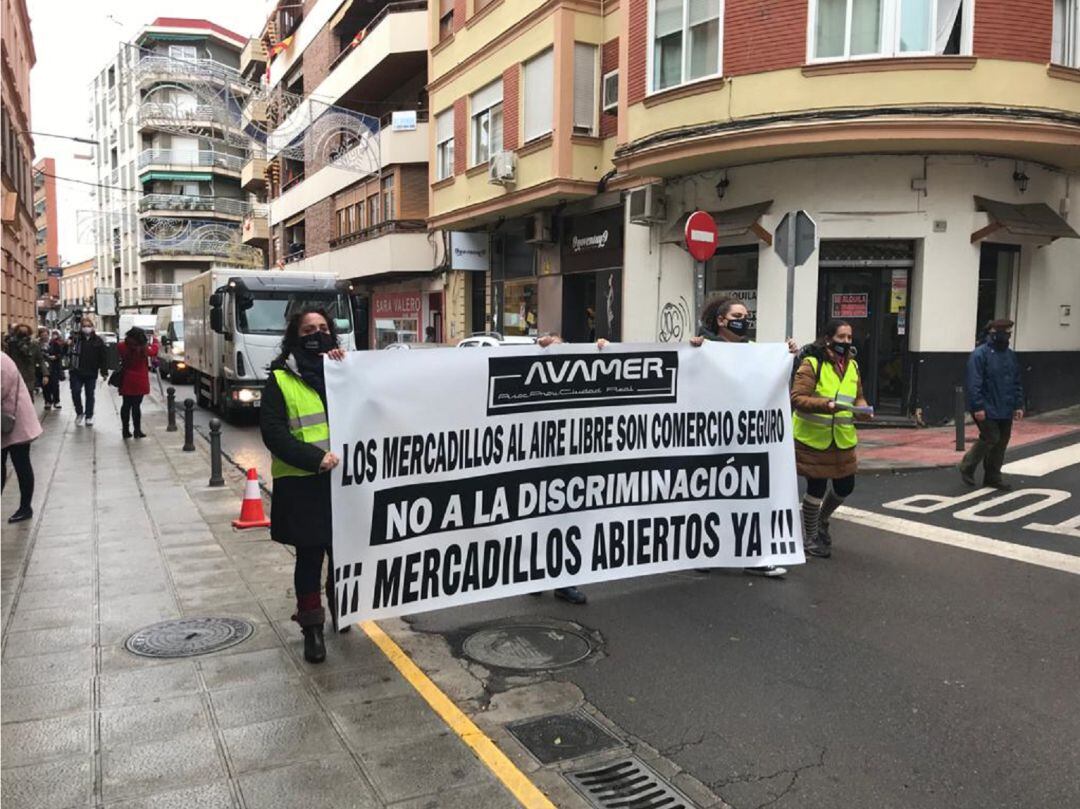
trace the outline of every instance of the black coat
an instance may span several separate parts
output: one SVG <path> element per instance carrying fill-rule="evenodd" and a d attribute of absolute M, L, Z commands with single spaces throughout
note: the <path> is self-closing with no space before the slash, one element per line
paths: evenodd
<path fill-rule="evenodd" d="M 317 472 L 325 454 L 324 450 L 296 439 L 290 432 L 284 397 L 271 372 L 262 393 L 260 419 L 263 442 L 275 457 L 297 468 L 318 473 L 310 476 L 278 478 L 274 480 L 271 507 L 271 538 L 280 543 L 299 547 L 330 546 L 332 541 L 331 503 L 330 498 L 331 476 L 329 472 Z M 276 364 L 272 368 L 280 369 L 284 366 Z"/>
<path fill-rule="evenodd" d="M 88 336 L 79 333 L 72 339 L 69 351 L 70 355 L 70 370 L 84 377 L 92 377 L 99 373 L 106 377 L 108 370 L 108 357 L 107 348 L 102 338 L 95 333 Z"/>

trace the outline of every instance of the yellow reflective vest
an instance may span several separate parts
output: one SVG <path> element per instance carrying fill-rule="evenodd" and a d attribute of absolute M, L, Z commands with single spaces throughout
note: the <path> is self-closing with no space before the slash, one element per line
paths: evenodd
<path fill-rule="evenodd" d="M 300 378 L 286 370 L 273 370 L 274 377 L 283 395 L 290 432 L 297 440 L 314 445 L 329 452 L 329 426 L 325 407 L 318 393 Z M 272 477 L 276 479 L 293 476 L 308 476 L 316 473 L 303 470 L 288 464 L 275 456 L 272 460 Z"/>
<path fill-rule="evenodd" d="M 793 415 L 793 435 L 796 440 L 819 451 L 827 449 L 834 443 L 839 449 L 849 449 L 857 445 L 857 435 L 852 410 L 838 408 L 833 413 L 806 413 L 796 410 Z M 839 377 L 832 362 L 823 362 L 818 373 L 819 359 L 809 356 L 805 361 L 810 363 L 818 378 L 815 394 L 820 397 L 833 400 L 839 404 L 854 405 L 858 394 L 859 374 L 857 363 L 852 359 L 847 362 L 843 379 Z"/>

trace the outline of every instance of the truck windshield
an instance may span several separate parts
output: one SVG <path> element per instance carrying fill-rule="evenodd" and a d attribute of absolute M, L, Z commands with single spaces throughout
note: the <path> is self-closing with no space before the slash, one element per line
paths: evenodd
<path fill-rule="evenodd" d="M 344 295 L 332 293 L 257 292 L 249 299 L 250 305 L 245 308 L 238 307 L 237 317 L 239 330 L 244 333 L 282 335 L 289 318 L 294 313 L 308 307 L 323 308 L 334 321 L 335 330 L 339 333 L 351 332 L 351 320 L 348 301 Z"/>
<path fill-rule="evenodd" d="M 170 324 L 174 335 L 174 339 L 179 340 L 184 340 L 184 334 L 183 321 L 174 321 Z"/>

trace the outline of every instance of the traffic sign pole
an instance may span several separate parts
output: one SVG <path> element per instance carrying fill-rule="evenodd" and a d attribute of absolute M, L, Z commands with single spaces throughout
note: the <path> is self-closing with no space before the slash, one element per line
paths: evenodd
<path fill-rule="evenodd" d="M 687 249 L 694 261 L 694 310 L 696 318 L 700 318 L 704 304 L 705 296 L 705 263 L 716 251 L 718 243 L 718 233 L 715 221 L 711 215 L 703 211 L 695 211 L 687 218 L 684 235 Z"/>
<path fill-rule="evenodd" d="M 816 225 L 811 217 L 803 210 L 786 213 L 778 226 L 774 235 L 774 249 L 784 262 L 786 270 L 785 337 L 789 338 L 794 336 L 793 320 L 794 300 L 795 268 L 805 263 L 816 249 L 817 236 Z"/>
<path fill-rule="evenodd" d="M 786 266 L 786 290 L 785 313 L 785 339 L 793 336 L 794 284 L 795 284 L 796 250 L 796 216 L 787 216 L 787 254 L 784 258 Z"/>
<path fill-rule="evenodd" d="M 695 261 L 694 266 L 694 303 L 695 317 L 700 319 L 703 309 L 705 297 L 705 262 L 701 261 Z"/>

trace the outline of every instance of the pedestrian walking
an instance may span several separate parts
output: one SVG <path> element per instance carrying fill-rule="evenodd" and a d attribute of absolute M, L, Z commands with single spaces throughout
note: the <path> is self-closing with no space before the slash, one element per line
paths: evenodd
<path fill-rule="evenodd" d="M 26 324 L 20 324 L 15 327 L 4 349 L 14 362 L 33 401 L 34 391 L 40 377 L 43 382 L 48 371 L 39 342 L 34 335 L 32 327 Z"/>
<path fill-rule="evenodd" d="M 832 543 L 829 527 L 830 516 L 854 490 L 857 467 L 856 447 L 858 442 L 855 418 L 873 418 L 870 414 L 856 414 L 852 407 L 866 407 L 858 365 L 854 357 L 853 334 L 850 324 L 841 320 L 830 320 L 811 353 L 803 359 L 796 372 L 791 391 L 792 420 L 797 472 L 806 479 L 807 489 L 802 501 L 805 553 L 820 558 L 830 558 Z"/>
<path fill-rule="evenodd" d="M 336 612 L 333 608 L 333 575 L 330 471 L 340 463 L 337 455 L 330 451 L 325 381 L 323 370 L 325 356 L 335 361 L 344 358 L 330 317 L 320 308 L 306 308 L 289 317 L 278 358 L 271 363 L 261 401 L 261 435 L 272 456 L 271 539 L 295 547 L 294 585 L 298 608 L 292 619 L 300 625 L 304 639 L 304 658 L 312 664 L 325 661 L 323 587 L 336 628 Z M 324 556 L 328 561 L 325 580 L 322 576 Z"/>
<path fill-rule="evenodd" d="M 117 345 L 121 363 L 118 389 L 123 399 L 120 412 L 123 438 L 127 439 L 133 437 L 139 439 L 146 437 L 141 428 L 141 404 L 144 396 L 150 393 L 149 374 L 149 360 L 157 355 L 159 346 L 156 341 L 148 345 L 147 333 L 139 327 L 131 327 L 125 335 L 125 340 Z"/>
<path fill-rule="evenodd" d="M 60 382 L 65 380 L 65 366 L 67 359 L 68 348 L 59 330 L 53 330 L 44 351 L 44 358 L 48 367 L 47 382 L 43 385 L 44 410 L 61 409 L 60 394 Z"/>
<path fill-rule="evenodd" d="M 35 388 L 33 392 L 41 390 L 44 396 L 45 381 L 47 374 L 48 364 L 45 358 L 45 354 L 49 341 L 49 330 L 45 327 L 38 327 L 36 339 L 42 357 L 42 361 L 35 370 Z"/>
<path fill-rule="evenodd" d="M 16 474 L 20 492 L 20 504 L 18 510 L 8 519 L 8 523 L 16 523 L 28 520 L 33 517 L 32 502 L 34 490 L 34 476 L 31 460 L 31 443 L 43 432 L 34 407 L 30 392 L 21 373 L 12 358 L 6 353 L 0 355 L 0 397 L 2 401 L 2 435 L 0 439 L 2 450 L 2 477 L 0 481 L 0 492 L 6 485 L 9 455 Z"/>
<path fill-rule="evenodd" d="M 72 339 L 70 349 L 70 386 L 73 403 L 76 414 L 76 425 L 93 426 L 96 386 L 99 373 L 103 379 L 108 377 L 108 363 L 106 346 L 101 337 L 96 334 L 93 321 L 88 317 L 84 317 L 81 322 L 80 331 Z M 82 402 L 85 393 L 85 410 Z"/>
<path fill-rule="evenodd" d="M 1013 325 L 1013 320 L 999 319 L 988 323 L 986 340 L 973 350 L 968 359 L 965 378 L 965 394 L 967 408 L 978 426 L 979 436 L 959 465 L 959 471 L 964 482 L 972 486 L 976 485 L 975 473 L 981 464 L 984 469 L 983 485 L 1004 490 L 1012 488 L 1002 478 L 1002 467 L 1014 420 L 1021 420 L 1024 415 L 1024 399 L 1020 365 L 1015 352 L 1009 347 Z"/>
<path fill-rule="evenodd" d="M 700 346 L 706 341 L 745 344 L 752 343 L 749 336 L 749 310 L 744 301 L 735 297 L 728 296 L 714 299 L 704 306 L 699 318 L 700 322 L 698 335 L 690 339 L 691 345 Z M 787 568 L 769 565 L 744 568 L 746 574 L 775 578 L 786 576 Z M 790 352 L 796 352 L 798 347 L 794 340 L 789 338 L 786 343 Z"/>

